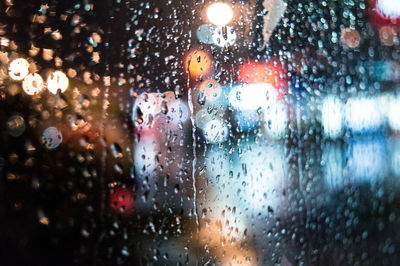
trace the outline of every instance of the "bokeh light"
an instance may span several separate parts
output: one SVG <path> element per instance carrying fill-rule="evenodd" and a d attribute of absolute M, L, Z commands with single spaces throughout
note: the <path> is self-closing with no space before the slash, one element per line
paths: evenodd
<path fill-rule="evenodd" d="M 400 16 L 400 1 L 392 0 L 377 0 L 376 5 L 376 9 L 377 11 L 382 17 L 392 19 L 398 19 Z"/>
<path fill-rule="evenodd" d="M 61 131 L 60 131 L 55 127 L 48 127 L 43 131 L 42 138 L 42 142 L 44 146 L 48 149 L 54 149 L 58 147 L 62 142 L 63 138 Z"/>
<path fill-rule="evenodd" d="M 376 136 L 372 138 L 366 138 L 356 139 L 349 145 L 348 150 L 348 159 L 346 169 L 349 178 L 352 183 L 360 184 L 365 183 L 374 183 L 381 178 L 385 176 L 386 167 L 384 167 L 385 163 L 389 158 L 386 157 L 387 154 L 385 150 L 383 139 Z"/>
<path fill-rule="evenodd" d="M 110 193 L 110 205 L 113 211 L 117 213 L 123 214 L 127 214 L 132 211 L 133 207 L 133 203 L 132 192 L 130 189 L 121 187 L 116 187 L 118 188 L 113 188 Z"/>
<path fill-rule="evenodd" d="M 229 135 L 229 129 L 227 123 L 220 119 L 215 119 L 206 123 L 204 127 L 203 132 L 204 136 L 208 143 L 217 144 L 226 141 Z"/>
<path fill-rule="evenodd" d="M 360 34 L 356 29 L 348 28 L 343 28 L 341 32 L 341 40 L 343 44 L 350 48 L 355 48 L 359 46 L 360 44 L 361 38 Z"/>
<path fill-rule="evenodd" d="M 57 93 L 60 89 L 61 93 L 62 93 L 66 91 L 69 85 L 69 81 L 68 78 L 63 72 L 59 71 L 56 71 L 51 74 L 50 75 L 47 80 L 47 87 L 50 92 L 54 94 L 58 94 Z"/>
<path fill-rule="evenodd" d="M 233 87 L 229 93 L 229 102 L 232 107 L 238 110 L 252 110 L 254 111 L 260 108 L 268 108 L 271 104 L 275 104 L 278 95 L 275 89 L 271 84 L 267 83 L 255 83 L 257 84 L 240 85 Z"/>
<path fill-rule="evenodd" d="M 200 50 L 190 50 L 184 57 L 184 69 L 185 73 L 188 73 L 190 77 L 194 79 L 207 78 L 212 74 L 213 70 L 213 58 L 211 55 L 204 51 Z"/>
<path fill-rule="evenodd" d="M 377 100 L 377 99 L 370 97 L 355 97 L 348 100 L 345 106 L 345 123 L 346 127 L 354 133 L 363 133 L 375 131 L 379 129 L 382 124 L 383 120 L 383 116 Z"/>
<path fill-rule="evenodd" d="M 222 26 L 226 25 L 232 20 L 233 16 L 233 11 L 231 7 L 226 3 L 218 2 L 210 5 L 207 10 L 207 17 L 210 21 L 212 23 L 216 25 L 220 25 Z"/>
<path fill-rule="evenodd" d="M 250 84 L 259 83 L 266 83 L 270 84 L 277 90 L 282 94 L 286 91 L 287 87 L 287 76 L 286 72 L 281 65 L 278 60 L 270 62 L 264 63 L 251 61 L 244 64 L 239 67 L 239 72 L 238 81 L 243 84 L 246 83 Z M 278 98 L 282 98 L 281 94 Z"/>
<path fill-rule="evenodd" d="M 215 28 L 213 25 L 209 24 L 204 24 L 199 26 L 196 32 L 196 35 L 200 42 L 204 43 L 205 44 L 213 44 L 213 36 L 215 29 Z"/>
<path fill-rule="evenodd" d="M 7 131 L 11 136 L 16 137 L 17 137 L 23 134 L 25 130 L 26 126 L 25 125 L 25 121 L 23 117 L 19 115 L 13 115 L 8 119 L 6 124 L 7 126 Z"/>
<path fill-rule="evenodd" d="M 344 109 L 343 107 L 344 105 L 338 96 L 329 96 L 324 98 L 322 103 L 321 114 L 321 121 L 323 129 L 324 135 L 331 138 L 337 138 L 342 134 L 343 130 L 343 115 Z"/>
<path fill-rule="evenodd" d="M 216 27 L 212 35 L 213 44 L 214 44 L 220 47 L 224 47 L 231 46 L 235 43 L 237 39 L 237 35 L 233 28 L 228 26 L 224 27 L 220 26 Z"/>
<path fill-rule="evenodd" d="M 42 91 L 43 87 L 43 80 L 41 76 L 39 74 L 35 73 L 33 74 L 28 74 L 23 81 L 22 86 L 24 91 L 29 95 L 34 95 Z"/>
<path fill-rule="evenodd" d="M 20 81 L 22 80 L 28 75 L 29 71 L 29 62 L 25 59 L 21 58 L 17 58 L 10 63 L 9 68 L 9 75 L 13 80 Z"/>

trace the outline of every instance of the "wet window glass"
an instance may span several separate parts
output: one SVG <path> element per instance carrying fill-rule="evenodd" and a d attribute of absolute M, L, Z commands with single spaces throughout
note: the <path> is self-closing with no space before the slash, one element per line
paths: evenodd
<path fill-rule="evenodd" d="M 0 0 L 0 123 L 1 265 L 389 265 L 400 265 L 400 181 L 400 38 L 400 2 L 396 0 L 155 0 L 73 0 L 67 1 L 45 0 Z"/>

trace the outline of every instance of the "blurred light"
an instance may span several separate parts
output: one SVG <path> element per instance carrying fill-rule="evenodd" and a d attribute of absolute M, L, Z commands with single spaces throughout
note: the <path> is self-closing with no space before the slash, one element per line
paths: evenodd
<path fill-rule="evenodd" d="M 365 183 L 374 182 L 385 176 L 385 163 L 387 160 L 384 145 L 383 139 L 379 137 L 375 137 L 370 139 L 355 139 L 349 146 L 347 155 L 348 159 L 346 169 L 348 176 L 352 182 L 360 184 Z"/>
<path fill-rule="evenodd" d="M 220 47 L 227 47 L 232 45 L 236 42 L 237 36 L 236 32 L 232 29 L 234 28 L 228 26 L 226 27 L 218 26 L 220 27 L 216 27 L 214 31 L 212 36 L 213 42 L 216 45 Z M 224 31 L 226 31 L 226 34 L 224 34 Z"/>
<path fill-rule="evenodd" d="M 282 93 L 287 89 L 287 80 L 286 71 L 282 67 L 278 60 L 274 60 L 271 62 L 266 63 L 254 62 L 251 61 L 240 66 L 239 71 L 238 81 L 243 84 L 244 83 L 252 84 L 255 83 L 268 83 L 272 85 L 275 89 Z"/>
<path fill-rule="evenodd" d="M 205 97 L 205 101 L 208 102 L 213 102 L 217 100 L 218 100 L 222 93 L 222 88 L 220 84 L 215 80 L 206 80 L 201 83 L 199 89 L 199 94 L 201 98 L 201 94 Z"/>
<path fill-rule="evenodd" d="M 207 18 L 214 24 L 223 26 L 227 24 L 232 20 L 233 16 L 233 11 L 231 7 L 227 4 L 222 2 L 216 2 L 218 3 L 211 4 L 208 8 L 206 14 L 207 12 Z"/>
<path fill-rule="evenodd" d="M 283 146 L 279 145 L 260 145 L 252 142 L 249 146 L 252 149 L 243 150 L 243 154 L 235 161 L 234 166 L 235 172 L 240 173 L 241 178 L 237 182 L 237 186 L 236 190 L 242 191 L 237 196 L 242 198 L 241 206 L 246 206 L 256 212 L 266 212 L 268 207 L 270 207 L 277 212 L 283 201 L 282 193 L 286 184 L 285 180 L 286 166 Z"/>
<path fill-rule="evenodd" d="M 27 60 L 22 58 L 17 58 L 10 63 L 9 68 L 9 73 L 10 77 L 14 80 L 20 81 L 22 80 L 28 75 L 29 71 L 29 64 Z"/>
<path fill-rule="evenodd" d="M 141 138 L 135 145 L 134 152 L 134 163 L 136 174 L 140 179 L 142 179 L 147 176 L 152 177 L 156 176 L 157 164 L 156 157 L 159 152 L 161 148 L 159 144 L 161 142 L 157 138 L 153 137 L 142 138 L 142 135 Z"/>
<path fill-rule="evenodd" d="M 324 135 L 331 138 L 337 138 L 342 134 L 343 130 L 343 103 L 338 97 L 334 96 L 329 96 L 324 99 L 323 100 L 321 114 L 321 121 L 323 129 Z"/>
<path fill-rule="evenodd" d="M 212 25 L 208 24 L 204 24 L 200 26 L 199 27 L 196 32 L 196 35 L 200 42 L 204 43 L 205 44 L 212 44 L 214 43 L 213 39 L 213 35 L 215 30 L 215 27 Z"/>
<path fill-rule="evenodd" d="M 381 125 L 383 121 L 383 117 L 378 103 L 375 98 L 359 97 L 361 98 L 349 98 L 345 106 L 345 121 L 346 127 L 355 133 L 363 133 L 367 131 L 374 131 L 378 130 Z"/>
<path fill-rule="evenodd" d="M 110 203 L 112 210 L 118 213 L 122 214 L 126 214 L 133 210 L 133 205 L 132 192 L 131 190 L 127 188 L 117 187 L 118 188 L 113 188 L 111 192 L 110 193 Z"/>
<path fill-rule="evenodd" d="M 229 135 L 229 129 L 227 123 L 222 120 L 218 119 L 214 119 L 206 123 L 203 130 L 204 136 L 208 143 L 214 144 L 218 144 L 223 142 L 226 141 Z"/>
<path fill-rule="evenodd" d="M 399 25 L 400 23 L 400 10 L 399 5 L 400 5 L 399 1 L 395 0 L 371 0 L 372 2 L 372 15 L 371 19 L 375 26 L 378 26 L 378 28 L 382 26 L 393 25 Z"/>
<path fill-rule="evenodd" d="M 164 133 L 169 129 L 176 129 L 178 128 L 183 129 L 183 124 L 189 119 L 189 111 L 187 105 L 180 99 L 176 99 L 174 92 L 170 91 L 162 93 L 142 93 L 138 95 L 133 106 L 132 119 L 134 122 L 134 128 L 136 132 L 150 136 L 160 136 L 160 133 Z"/>
<path fill-rule="evenodd" d="M 361 37 L 359 32 L 355 29 L 348 28 L 344 28 L 341 32 L 341 40 L 343 44 L 350 48 L 355 48 L 359 46 L 360 45 Z"/>
<path fill-rule="evenodd" d="M 234 109 L 245 111 L 255 111 L 260 108 L 268 108 L 271 104 L 275 104 L 277 100 L 277 92 L 271 84 L 267 83 L 257 83 L 255 84 L 234 86 L 229 93 L 229 102 Z"/>
<path fill-rule="evenodd" d="M 396 43 L 398 43 L 398 38 L 397 33 L 394 27 L 392 26 L 383 26 L 379 29 L 379 33 L 380 41 L 386 46 L 392 46 Z"/>
<path fill-rule="evenodd" d="M 331 143 L 327 142 L 324 146 L 322 150 L 322 158 L 321 163 L 323 167 L 324 178 L 329 190 L 343 189 L 344 184 L 343 173 L 344 165 L 343 150 L 339 143 Z"/>
<path fill-rule="evenodd" d="M 62 133 L 55 127 L 49 127 L 45 129 L 42 135 L 42 143 L 49 149 L 54 149 L 58 147 L 61 143 L 63 139 Z"/>
<path fill-rule="evenodd" d="M 268 135 L 274 138 L 281 138 L 285 136 L 287 127 L 288 119 L 288 113 L 287 106 L 281 102 L 276 102 L 278 103 L 272 104 L 268 109 L 264 110 L 264 114 L 265 130 Z"/>
<path fill-rule="evenodd" d="M 392 142 L 390 146 L 391 150 L 391 169 L 394 174 L 398 176 L 400 176 L 400 142 L 397 138 L 396 141 L 395 139 L 393 144 Z"/>
<path fill-rule="evenodd" d="M 142 124 L 146 126 L 147 127 L 151 127 L 152 125 L 153 120 L 156 114 L 161 112 L 161 106 L 159 103 L 158 98 L 156 93 L 148 93 L 144 92 L 137 96 L 136 100 L 133 107 L 133 121 L 137 124 Z"/>
<path fill-rule="evenodd" d="M 50 92 L 56 95 L 59 89 L 61 92 L 62 93 L 66 91 L 68 87 L 69 83 L 69 81 L 67 77 L 63 72 L 59 71 L 55 71 L 48 77 L 47 82 L 47 87 Z"/>
<path fill-rule="evenodd" d="M 400 17 L 400 1 L 394 0 L 377 0 L 376 5 L 376 7 L 378 14 L 385 18 L 396 19 Z"/>
<path fill-rule="evenodd" d="M 213 187 L 218 188 L 220 184 L 225 183 L 224 176 L 228 179 L 228 174 L 230 170 L 231 170 L 233 166 L 230 160 L 230 154 L 222 149 L 215 149 L 215 147 L 211 147 L 210 149 L 207 149 L 207 156 L 205 156 L 205 161 L 204 163 L 206 167 L 207 174 L 210 178 L 210 181 L 213 185 Z"/>
<path fill-rule="evenodd" d="M 24 118 L 19 115 L 13 115 L 8 119 L 6 124 L 7 126 L 7 131 L 11 136 L 16 137 L 22 135 L 25 130 L 25 123 Z"/>
<path fill-rule="evenodd" d="M 34 73 L 36 74 L 28 74 L 23 81 L 22 86 L 24 91 L 29 95 L 34 95 L 40 92 L 43 88 L 43 81 L 42 77 L 38 74 Z"/>
<path fill-rule="evenodd" d="M 237 127 L 242 131 L 249 131 L 253 129 L 259 125 L 260 119 L 258 112 L 254 111 L 244 110 L 242 111 L 237 111 L 235 114 L 235 122 L 237 123 Z"/>
<path fill-rule="evenodd" d="M 398 96 L 391 99 L 390 99 L 388 108 L 387 113 L 388 122 L 391 129 L 396 131 L 400 131 L 400 97 Z"/>
<path fill-rule="evenodd" d="M 371 74 L 380 81 L 399 81 L 400 79 L 400 66 L 397 62 L 393 61 L 378 61 L 373 63 L 372 72 Z"/>
<path fill-rule="evenodd" d="M 207 78 L 212 74 L 213 70 L 212 63 L 213 65 L 213 59 L 211 55 L 204 51 L 198 50 L 190 50 L 184 57 L 184 71 L 190 75 L 190 77 L 197 79 L 200 79 L 200 76 L 204 77 L 202 78 Z"/>
<path fill-rule="evenodd" d="M 205 129 L 207 123 L 215 119 L 223 120 L 224 112 L 220 112 L 219 109 L 215 109 L 210 105 L 206 104 L 199 110 L 197 112 L 195 116 L 195 122 L 197 127 L 203 130 Z"/>
<path fill-rule="evenodd" d="M 188 106 L 179 98 L 178 100 L 175 96 L 175 93 L 171 91 L 168 91 L 164 93 L 165 98 L 160 98 L 161 104 L 161 112 L 165 113 L 170 120 L 169 122 L 176 125 L 186 122 L 189 117 L 189 111 Z"/>

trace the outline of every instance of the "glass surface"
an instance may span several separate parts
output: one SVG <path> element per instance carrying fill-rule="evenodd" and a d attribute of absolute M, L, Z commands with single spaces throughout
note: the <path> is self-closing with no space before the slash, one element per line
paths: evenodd
<path fill-rule="evenodd" d="M 30 1 L 2 0 L 0 6 L 0 182 L 1 248 L 0 265 L 355 265 L 400 265 L 400 89 L 400 2 L 393 0 L 246 0 L 224 1 L 162 0 L 112 0 Z"/>

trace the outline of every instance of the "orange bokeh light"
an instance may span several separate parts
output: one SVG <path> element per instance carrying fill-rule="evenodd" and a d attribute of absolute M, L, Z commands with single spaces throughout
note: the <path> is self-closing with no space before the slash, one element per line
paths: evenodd
<path fill-rule="evenodd" d="M 204 79 L 209 78 L 213 73 L 213 56 L 206 52 L 201 50 L 197 50 L 193 49 L 186 53 L 184 57 L 184 72 L 190 76 L 190 78 L 196 79 L 200 79 L 200 75 Z"/>

